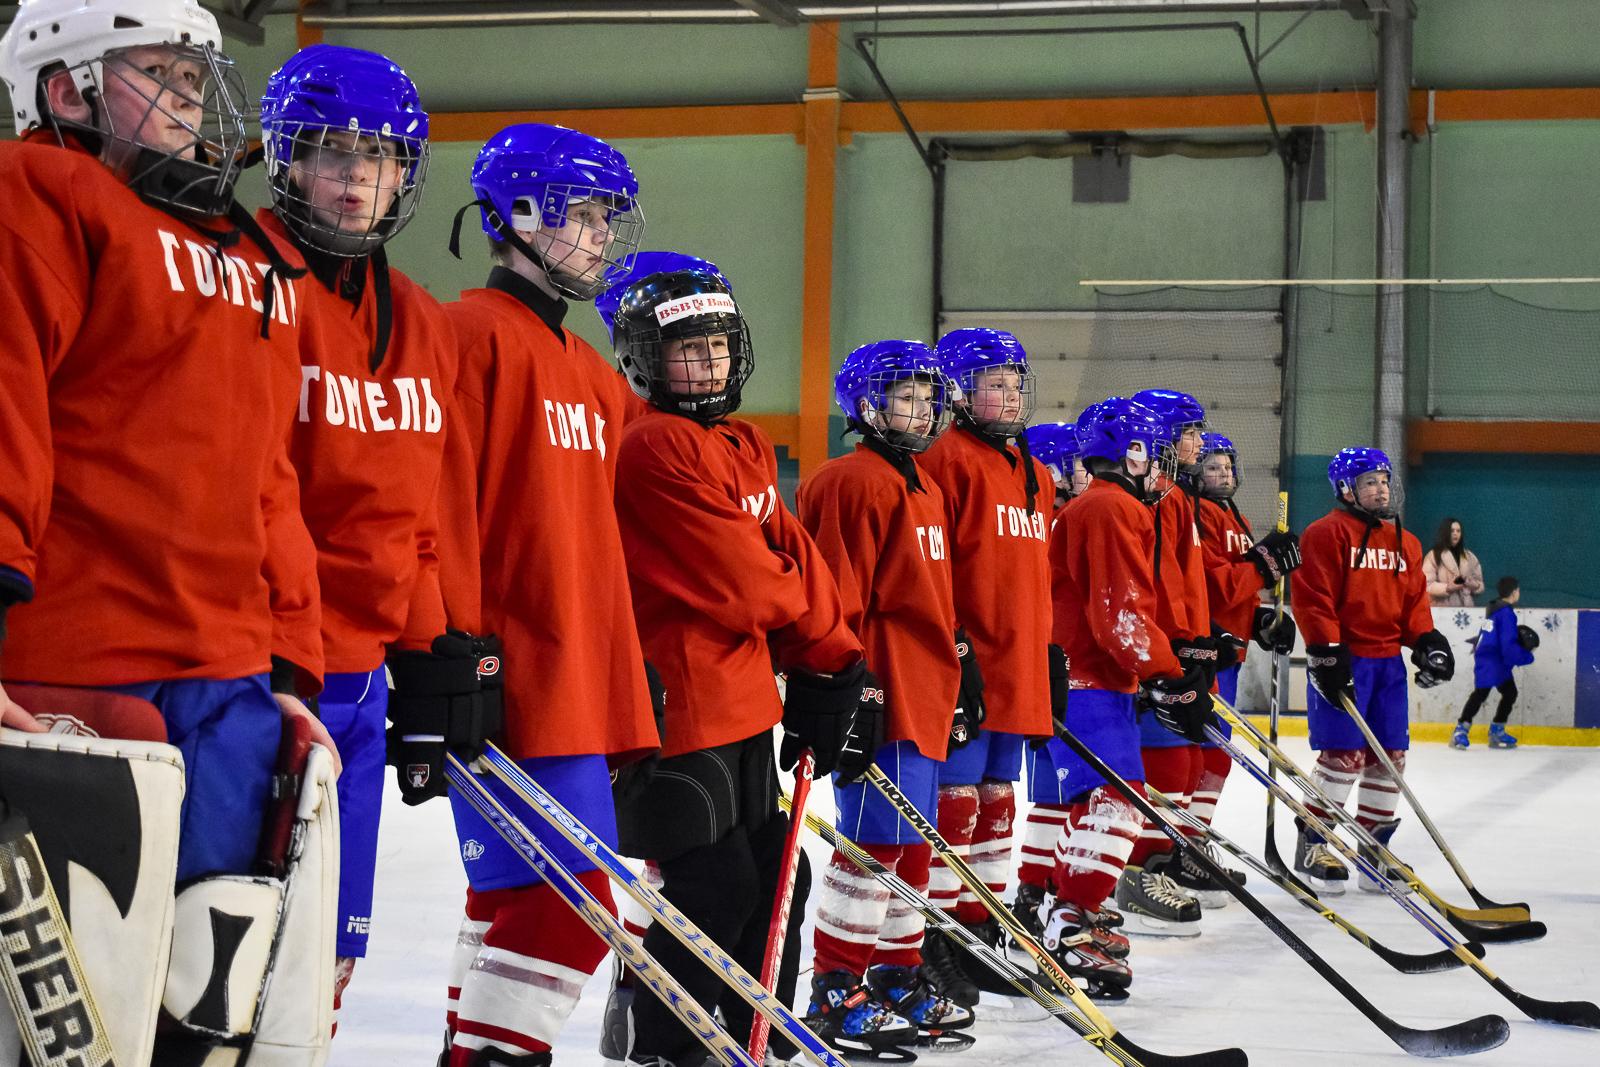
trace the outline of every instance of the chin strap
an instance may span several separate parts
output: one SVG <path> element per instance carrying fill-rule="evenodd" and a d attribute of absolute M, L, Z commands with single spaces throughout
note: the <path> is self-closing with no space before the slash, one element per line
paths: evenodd
<path fill-rule="evenodd" d="M 904 478 L 909 492 L 926 492 L 921 482 L 917 467 L 911 453 L 886 441 L 879 432 L 862 424 L 854 417 L 848 420 L 849 430 L 861 434 L 863 445 L 889 463 Z"/>
<path fill-rule="evenodd" d="M 971 433 L 974 437 L 993 448 L 1006 458 L 1012 469 L 1016 469 L 1016 457 L 1010 452 L 1009 445 L 1010 437 L 987 432 L 975 421 L 965 409 L 958 409 L 957 418 L 961 428 Z M 1036 497 L 1040 487 L 1025 433 L 1018 433 L 1015 438 L 1023 463 L 1025 475 L 1026 508 L 1030 518 L 1036 511 Z"/>
<path fill-rule="evenodd" d="M 227 216 L 237 228 L 234 237 L 234 243 L 238 240 L 237 234 L 241 233 L 250 238 L 267 257 L 270 265 L 263 279 L 262 317 L 261 336 L 265 339 L 270 338 L 270 323 L 275 305 L 275 278 L 281 277 L 287 281 L 297 280 L 308 273 L 307 268 L 296 268 L 289 265 L 275 243 L 268 237 L 248 211 L 235 199 L 229 206 Z"/>
<path fill-rule="evenodd" d="M 1363 561 L 1373 531 L 1382 526 L 1382 519 L 1361 508 L 1339 498 L 1338 503 L 1349 513 L 1362 520 L 1365 525 L 1365 532 L 1356 558 Z M 1398 511 L 1393 519 L 1397 543 L 1396 556 L 1393 574 L 1399 576 L 1403 552 L 1403 530 Z"/>
<path fill-rule="evenodd" d="M 370 372 L 376 374 L 385 358 L 392 331 L 393 308 L 391 282 L 385 249 L 380 245 L 369 256 L 376 306 L 376 334 L 373 348 L 369 357 Z"/>

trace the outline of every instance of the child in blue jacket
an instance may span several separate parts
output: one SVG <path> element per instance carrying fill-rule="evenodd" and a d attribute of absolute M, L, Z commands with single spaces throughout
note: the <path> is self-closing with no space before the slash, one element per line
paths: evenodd
<path fill-rule="evenodd" d="M 1513 607 L 1520 598 L 1519 582 L 1515 577 L 1505 576 L 1497 581 L 1497 599 L 1487 606 L 1484 626 L 1475 640 L 1474 690 L 1467 700 L 1450 741 L 1451 748 L 1465 749 L 1469 746 L 1468 733 L 1471 722 L 1487 698 L 1491 688 L 1498 689 L 1501 695 L 1494 720 L 1489 729 L 1489 746 L 1496 748 L 1514 748 L 1519 741 L 1505 732 L 1505 725 L 1518 694 L 1512 668 L 1530 664 L 1534 661 L 1533 651 L 1539 644 L 1538 633 L 1528 626 L 1518 626 Z"/>

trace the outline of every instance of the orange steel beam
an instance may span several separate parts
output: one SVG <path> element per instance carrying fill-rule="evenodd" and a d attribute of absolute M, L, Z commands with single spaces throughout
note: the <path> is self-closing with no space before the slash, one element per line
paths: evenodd
<path fill-rule="evenodd" d="M 574 110 L 441 113 L 430 115 L 430 139 L 434 141 L 484 141 L 509 124 L 536 122 L 573 127 L 603 140 L 641 138 L 786 134 L 802 138 L 805 121 L 801 104 L 759 104 Z"/>
<path fill-rule="evenodd" d="M 840 130 L 840 98 L 836 91 L 831 95 L 813 97 L 804 102 L 805 174 L 800 389 L 797 454 L 801 477 L 806 477 L 827 459 L 831 366 L 831 319 L 833 299 L 833 252 L 836 154 Z M 810 27 L 808 88 L 837 90 L 838 40 L 836 26 L 814 22 Z"/>
<path fill-rule="evenodd" d="M 1420 463 L 1424 452 L 1508 453 L 1519 454 L 1600 454 L 1600 422 L 1474 422 L 1439 420 L 1418 420 L 1410 422 L 1408 429 L 1408 464 L 1414 466 Z"/>
<path fill-rule="evenodd" d="M 773 413 L 749 413 L 741 410 L 738 415 L 740 419 L 753 423 L 768 434 L 775 446 L 786 447 L 790 458 L 796 458 L 800 439 L 799 423 L 800 417 L 795 414 Z"/>
<path fill-rule="evenodd" d="M 323 43 L 323 30 L 319 27 L 311 27 L 306 25 L 303 20 L 303 12 L 309 0 L 300 0 L 297 10 L 296 26 L 297 48 L 303 49 L 311 45 Z"/>

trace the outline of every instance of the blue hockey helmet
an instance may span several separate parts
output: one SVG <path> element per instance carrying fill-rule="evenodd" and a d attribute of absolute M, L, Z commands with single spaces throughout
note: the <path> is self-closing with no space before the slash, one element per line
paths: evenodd
<path fill-rule="evenodd" d="M 597 138 L 557 125 L 526 123 L 505 128 L 488 141 L 478 155 L 469 178 L 479 201 L 483 231 L 492 238 L 506 242 L 512 235 L 533 247 L 553 286 L 575 299 L 590 300 L 606 287 L 607 274 L 628 270 L 642 238 L 644 219 L 638 203 L 638 181 L 623 155 Z M 579 234 L 557 242 L 549 232 L 566 227 L 571 221 L 581 224 Z M 593 245 L 592 230 L 604 231 L 598 254 L 584 245 Z M 594 204 L 594 215 L 572 214 L 574 206 Z"/>
<path fill-rule="evenodd" d="M 1160 453 L 1161 468 L 1168 477 L 1175 479 L 1181 474 L 1193 477 L 1198 474 L 1198 451 L 1193 461 L 1186 463 L 1179 459 L 1178 447 L 1186 434 L 1191 432 L 1195 434 L 1194 446 L 1198 449 L 1206 424 L 1204 407 L 1191 395 L 1180 391 L 1167 389 L 1147 389 L 1135 393 L 1132 399 L 1154 412 L 1163 422 L 1166 432 L 1165 446 Z"/>
<path fill-rule="evenodd" d="M 633 283 L 652 274 L 691 271 L 710 275 L 721 281 L 731 295 L 731 285 L 714 263 L 696 256 L 671 252 L 648 251 L 637 253 L 629 267 L 612 271 L 607 277 L 607 289 L 594 298 L 594 305 L 611 335 L 615 315 L 624 293 Z"/>
<path fill-rule="evenodd" d="M 1070 498 L 1079 490 L 1074 481 L 1074 463 L 1079 454 L 1076 424 L 1057 422 L 1036 424 L 1028 427 L 1024 433 L 1031 455 L 1043 463 L 1051 472 L 1059 492 Z"/>
<path fill-rule="evenodd" d="M 973 327 L 954 330 L 944 335 L 937 343 L 936 354 L 944 364 L 946 373 L 962 390 L 961 414 L 983 432 L 1012 438 L 1023 432 L 1034 411 L 1036 403 L 1035 377 L 1028 364 L 1026 351 L 1014 335 L 995 329 Z M 1007 371 L 1014 374 L 1016 382 L 1007 381 Z"/>
<path fill-rule="evenodd" d="M 912 340 L 883 340 L 856 348 L 845 359 L 835 378 L 835 398 L 857 432 L 876 435 L 891 446 L 909 453 L 922 453 L 949 427 L 958 390 L 947 374 L 942 360 L 923 342 Z M 904 382 L 909 388 L 895 389 Z"/>
<path fill-rule="evenodd" d="M 741 403 L 742 389 L 753 370 L 753 352 L 749 329 L 724 279 L 709 272 L 675 271 L 648 275 L 629 284 L 622 293 L 613 320 L 613 347 L 622 373 L 635 393 L 661 410 L 708 422 L 731 415 Z"/>
<path fill-rule="evenodd" d="M 260 105 L 268 181 L 276 213 L 299 237 L 333 254 L 352 256 L 367 254 L 397 233 L 416 214 L 429 159 L 429 122 L 413 82 L 396 63 L 377 53 L 349 47 L 318 43 L 294 54 L 269 80 Z M 345 194 L 326 197 L 331 202 L 367 201 L 363 187 L 371 187 L 370 203 L 336 208 L 314 205 L 308 182 L 313 172 L 318 183 L 343 183 Z M 341 146 L 329 140 L 335 132 L 355 134 L 362 140 Z M 381 184 L 385 163 L 398 167 L 394 185 Z M 306 172 L 294 165 L 304 161 Z"/>
<path fill-rule="evenodd" d="M 1125 459 L 1153 461 L 1166 436 L 1166 423 L 1150 409 L 1128 398 L 1113 397 L 1093 405 L 1080 420 L 1078 428 L 1079 453 L 1084 459 L 1101 458 L 1118 465 Z"/>
<path fill-rule="evenodd" d="M 1237 450 L 1229 438 L 1219 433 L 1205 433 L 1202 438 L 1202 450 L 1199 475 L 1199 487 L 1201 495 L 1220 503 L 1233 497 L 1241 484 Z"/>
<path fill-rule="evenodd" d="M 1382 519 L 1394 519 L 1400 511 L 1400 487 L 1389 458 L 1383 451 L 1372 447 L 1356 446 L 1343 449 L 1332 460 L 1328 469 L 1328 476 L 1338 502 Z M 1348 491 L 1354 500 L 1347 502 L 1343 496 Z M 1363 496 L 1367 496 L 1373 503 L 1362 503 Z"/>

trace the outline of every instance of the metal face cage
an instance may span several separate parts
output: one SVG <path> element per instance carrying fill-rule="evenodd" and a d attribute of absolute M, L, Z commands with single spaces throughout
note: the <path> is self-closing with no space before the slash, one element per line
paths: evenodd
<path fill-rule="evenodd" d="M 549 279 L 556 288 L 574 299 L 591 300 L 607 287 L 607 278 L 627 270 L 641 243 L 645 221 L 636 198 L 625 198 L 603 188 L 572 185 L 547 185 L 543 195 L 543 204 L 536 204 L 532 196 L 515 198 L 511 225 L 538 250 Z"/>
<path fill-rule="evenodd" d="M 861 424 L 882 437 L 888 444 L 914 454 L 926 451 L 950 426 L 955 406 L 950 402 L 957 389 L 945 375 L 919 371 L 908 374 L 904 369 L 894 368 L 872 373 L 867 380 L 866 400 L 870 411 L 854 413 Z"/>
<path fill-rule="evenodd" d="M 282 217 L 308 242 L 332 254 L 352 257 L 368 254 L 398 233 L 415 215 L 419 207 L 431 150 L 425 140 L 397 136 L 386 123 L 381 129 L 360 128 L 352 118 L 350 127 L 301 125 L 286 136 L 266 138 L 267 163 L 274 204 Z M 281 155 L 287 145 L 288 159 Z"/>
<path fill-rule="evenodd" d="M 1012 438 L 1023 432 L 1036 409 L 1036 377 L 1027 364 L 1015 363 L 977 367 L 963 374 L 958 383 L 965 399 L 967 415 L 984 432 Z"/>

